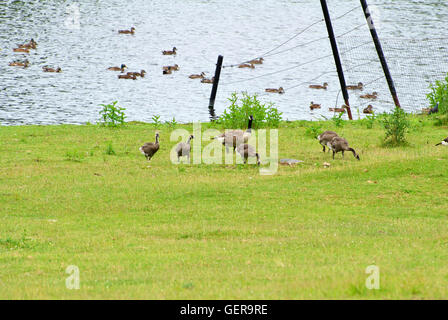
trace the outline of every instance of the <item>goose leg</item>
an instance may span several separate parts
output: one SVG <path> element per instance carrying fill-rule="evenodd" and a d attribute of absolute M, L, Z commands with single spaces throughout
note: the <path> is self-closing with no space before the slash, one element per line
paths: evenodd
<path fill-rule="evenodd" d="M 325 146 L 323 146 L 323 147 L 323 151 L 325 154 L 326 150 Z"/>
<path fill-rule="evenodd" d="M 342 156 L 344 159 L 344 151 L 342 151 Z"/>
<path fill-rule="evenodd" d="M 333 151 L 333 161 L 335 157 L 335 151 Z"/>

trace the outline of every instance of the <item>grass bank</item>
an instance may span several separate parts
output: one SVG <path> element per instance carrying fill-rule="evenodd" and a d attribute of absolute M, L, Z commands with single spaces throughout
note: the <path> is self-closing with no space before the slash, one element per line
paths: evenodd
<path fill-rule="evenodd" d="M 434 127 L 414 119 L 416 125 L 410 134 L 408 146 L 392 149 L 381 147 L 382 128 L 367 129 L 359 121 L 335 129 L 333 122 L 322 122 L 323 128 L 339 131 L 361 155 L 361 161 L 357 162 L 349 152 L 343 161 L 340 154 L 332 161 L 330 154 L 324 154 L 317 141 L 306 135 L 309 122 L 283 122 L 279 132 L 279 157 L 305 160 L 304 164 L 294 167 L 281 167 L 275 176 L 261 176 L 255 166 L 234 165 L 174 165 L 169 160 L 169 152 L 174 142 L 169 142 L 169 128 L 160 129 L 161 148 L 149 167 L 137 148 L 144 142 L 153 140 L 153 125 L 134 123 L 118 130 L 94 126 L 36 126 L 0 127 L 0 299 L 44 298 L 221 299 L 297 299 L 301 298 L 350 299 L 407 299 L 448 298 L 448 204 L 446 200 L 448 148 L 435 148 L 434 144 L 447 136 L 447 128 Z M 80 271 L 80 290 L 66 289 L 66 267 L 76 264 Z M 380 267 L 380 290 L 368 290 L 365 285 L 369 264 Z M 323 168 L 323 162 L 331 162 L 330 168 Z"/>

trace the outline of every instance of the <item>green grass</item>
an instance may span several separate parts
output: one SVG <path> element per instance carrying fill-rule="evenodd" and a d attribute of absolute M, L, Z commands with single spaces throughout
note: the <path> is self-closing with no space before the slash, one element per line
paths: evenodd
<path fill-rule="evenodd" d="M 149 166 L 138 150 L 142 143 L 154 140 L 154 127 L 148 124 L 135 123 L 116 129 L 94 126 L 36 126 L 0 127 L 0 299 L 112 299 L 116 298 L 151 299 L 443 299 L 448 297 L 448 202 L 445 197 L 448 184 L 448 149 L 433 146 L 448 134 L 447 128 L 432 126 L 416 118 L 412 121 L 418 125 L 408 136 L 409 146 L 394 149 L 380 147 L 383 130 L 376 125 L 370 130 L 359 122 L 348 123 L 342 128 L 335 128 L 332 122 L 322 122 L 323 130 L 332 129 L 341 133 L 361 155 L 361 161 L 357 162 L 349 152 L 343 161 L 339 153 L 334 161 L 328 153 L 324 154 L 318 142 L 306 135 L 308 122 L 283 122 L 280 129 L 279 157 L 305 160 L 304 164 L 294 167 L 281 167 L 275 176 L 261 176 L 255 166 L 234 165 L 174 165 L 169 160 L 169 151 L 175 143 L 169 141 L 169 128 L 160 129 L 161 147 Z M 381 290 L 367 290 L 365 268 L 377 264 L 381 273 Z M 66 267 L 74 264 L 80 268 L 80 290 L 69 290 L 65 287 Z M 330 168 L 323 168 L 324 161 L 332 164 Z M 179 126 L 191 130 L 192 125 Z"/>

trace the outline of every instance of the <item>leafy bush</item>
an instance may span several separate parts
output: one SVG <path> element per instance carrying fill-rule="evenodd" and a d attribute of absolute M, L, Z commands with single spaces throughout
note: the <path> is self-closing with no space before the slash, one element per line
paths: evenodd
<path fill-rule="evenodd" d="M 229 99 L 231 105 L 226 109 L 218 120 L 218 122 L 228 128 L 243 128 L 247 126 L 249 116 L 253 115 L 254 119 L 252 127 L 254 129 L 265 127 L 276 128 L 279 126 L 281 119 L 281 114 L 275 106 L 274 108 L 274 103 L 262 104 L 258 99 L 256 94 L 252 96 L 244 92 L 241 98 L 239 98 L 237 93 L 233 93 Z"/>
<path fill-rule="evenodd" d="M 311 126 L 307 127 L 306 130 L 305 134 L 310 137 L 314 139 L 317 139 L 317 136 L 321 133 L 323 125 L 318 123 L 312 123 Z"/>
<path fill-rule="evenodd" d="M 372 129 L 375 122 L 377 118 L 376 118 L 375 114 L 369 114 L 371 115 L 367 115 L 362 121 L 362 122 L 366 127 L 368 129 Z"/>
<path fill-rule="evenodd" d="M 116 153 L 111 142 L 110 141 L 106 147 L 105 154 L 110 155 L 115 155 Z"/>
<path fill-rule="evenodd" d="M 438 113 L 434 114 L 433 113 L 433 117 L 436 125 L 448 125 L 448 73 L 446 77 L 443 81 L 436 80 L 435 83 L 430 85 L 431 92 L 427 96 L 431 108 L 434 108 L 439 102 Z"/>
<path fill-rule="evenodd" d="M 117 106 L 118 101 L 115 101 L 110 104 L 104 105 L 106 104 L 100 104 L 104 108 L 99 112 L 102 121 L 101 124 L 110 127 L 115 127 L 125 124 L 124 120 L 126 117 L 124 113 L 125 108 L 124 108 Z"/>
<path fill-rule="evenodd" d="M 338 115 L 334 115 L 331 119 L 334 123 L 336 127 L 341 128 L 343 127 L 345 123 L 343 118 L 344 112 L 340 112 Z"/>
<path fill-rule="evenodd" d="M 389 114 L 385 113 L 381 116 L 381 120 L 380 121 L 385 130 L 385 136 L 384 140 L 386 145 L 397 146 L 407 144 L 406 137 L 406 133 L 409 131 L 410 123 L 408 116 L 403 109 L 396 107 L 393 113 Z"/>
<path fill-rule="evenodd" d="M 171 121 L 166 121 L 165 123 L 169 128 L 174 129 L 177 125 L 178 124 L 174 117 L 173 118 Z"/>
<path fill-rule="evenodd" d="M 160 120 L 160 116 L 158 115 L 153 115 L 152 118 L 152 120 L 156 129 L 159 129 L 162 123 Z"/>

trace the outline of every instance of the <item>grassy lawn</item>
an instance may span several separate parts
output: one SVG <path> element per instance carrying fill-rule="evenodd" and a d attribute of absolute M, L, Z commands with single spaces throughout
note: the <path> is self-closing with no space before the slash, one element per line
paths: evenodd
<path fill-rule="evenodd" d="M 169 151 L 176 142 L 169 142 L 169 128 L 160 129 L 161 149 L 153 159 L 150 168 L 138 149 L 142 143 L 154 140 L 154 126 L 135 122 L 117 130 L 92 125 L 80 126 L 34 126 L 0 127 L 0 299 L 77 299 L 81 298 L 184 299 L 411 299 L 448 298 L 448 202 L 446 198 L 448 187 L 448 148 L 433 146 L 448 135 L 447 128 L 433 126 L 414 118 L 415 127 L 408 136 L 409 146 L 393 149 L 381 147 L 382 129 L 377 125 L 370 130 L 358 122 L 348 123 L 342 128 L 335 128 L 332 122 L 322 122 L 322 130 L 337 130 L 360 153 L 361 162 L 347 152 L 344 161 L 339 153 L 333 161 L 329 153 L 324 154 L 318 142 L 306 134 L 308 122 L 283 122 L 279 131 L 279 158 L 296 158 L 306 162 L 295 167 L 281 167 L 275 176 L 262 176 L 255 165 L 174 165 L 169 160 Z M 76 264 L 80 271 L 80 290 L 66 289 L 66 267 Z M 368 290 L 365 285 L 369 264 L 380 267 L 380 290 Z M 105 154 L 110 143 L 116 155 Z M 332 164 L 328 169 L 323 166 L 324 161 Z M 192 126 L 180 126 L 190 130 Z"/>

